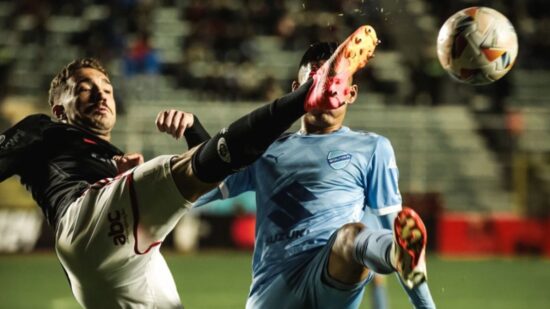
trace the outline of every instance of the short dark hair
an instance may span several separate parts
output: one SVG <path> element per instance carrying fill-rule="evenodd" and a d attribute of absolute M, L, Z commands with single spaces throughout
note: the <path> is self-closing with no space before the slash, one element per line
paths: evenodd
<path fill-rule="evenodd" d="M 77 70 L 84 68 L 90 68 L 95 69 L 103 73 L 108 77 L 107 72 L 102 65 L 97 59 L 93 58 L 80 58 L 82 59 L 77 59 L 66 65 L 52 80 L 50 85 L 49 94 L 49 105 L 54 106 L 56 100 L 58 100 L 64 88 L 67 84 L 67 81 L 74 75 Z"/>
<path fill-rule="evenodd" d="M 311 62 L 316 62 L 329 59 L 333 53 L 334 53 L 338 46 L 337 42 L 318 42 L 310 45 L 310 46 L 305 52 L 299 64 L 299 68 L 306 65 Z"/>

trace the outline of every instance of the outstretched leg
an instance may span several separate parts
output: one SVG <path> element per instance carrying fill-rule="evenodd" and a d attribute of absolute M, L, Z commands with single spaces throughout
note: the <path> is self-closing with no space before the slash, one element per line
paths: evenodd
<path fill-rule="evenodd" d="M 304 106 L 304 100 L 312 83 L 310 80 L 295 91 L 255 110 L 235 121 L 204 143 L 179 156 L 174 157 L 172 163 L 172 175 L 177 186 L 184 198 L 192 202 L 202 195 L 215 187 L 217 183 L 229 175 L 250 164 L 262 155 L 269 145 L 288 129 L 296 121 L 305 113 Z"/>
<path fill-rule="evenodd" d="M 314 109 L 334 109 L 339 107 L 344 101 L 348 87 L 344 81 L 367 64 L 368 60 L 373 57 L 374 51 L 378 41 L 374 29 L 369 26 L 363 26 L 358 29 L 340 45 L 332 57 L 326 61 L 313 78 L 295 91 L 269 104 L 259 108 L 237 120 L 194 151 L 190 163 L 180 157 L 176 157 L 173 162 L 174 178 L 183 196 L 190 201 L 194 201 L 200 196 L 213 188 L 220 181 L 232 173 L 248 165 L 261 156 L 268 146 L 284 132 L 307 111 Z"/>
<path fill-rule="evenodd" d="M 328 273 L 332 278 L 344 283 L 350 284 L 359 282 L 366 279 L 370 270 L 380 274 L 386 274 L 396 271 L 408 287 L 412 288 L 426 280 L 425 252 L 426 244 L 426 230 L 420 218 L 412 209 L 404 208 L 398 215 L 395 221 L 394 231 L 386 230 L 372 230 L 360 223 L 353 223 L 343 226 L 338 232 L 336 240 L 333 245 L 328 267 Z"/>

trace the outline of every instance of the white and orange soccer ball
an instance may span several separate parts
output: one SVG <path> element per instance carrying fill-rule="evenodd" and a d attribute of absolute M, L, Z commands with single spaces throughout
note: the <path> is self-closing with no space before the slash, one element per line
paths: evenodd
<path fill-rule="evenodd" d="M 503 77 L 512 68 L 518 53 L 518 42 L 516 32 L 510 21 L 502 13 L 487 7 L 471 7 L 459 11 L 446 20 L 439 32 L 437 43 L 437 52 L 440 63 L 447 72 L 458 81 L 475 85 L 482 85 L 491 83 Z"/>

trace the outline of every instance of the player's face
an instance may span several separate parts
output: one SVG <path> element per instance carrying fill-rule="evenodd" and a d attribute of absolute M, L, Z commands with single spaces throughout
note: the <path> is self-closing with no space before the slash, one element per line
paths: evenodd
<path fill-rule="evenodd" d="M 77 71 L 68 82 L 68 86 L 60 99 L 60 103 L 63 108 L 67 122 L 87 130 L 101 137 L 109 139 L 111 131 L 116 121 L 116 111 L 115 102 L 113 94 L 113 88 L 107 76 L 98 70 L 90 68 L 82 68 Z"/>
<path fill-rule="evenodd" d="M 337 109 L 320 111 L 322 110 L 313 110 L 305 114 L 302 120 L 304 129 L 309 133 L 329 133 L 340 128 L 344 120 L 348 104 L 352 104 L 355 100 L 357 95 L 357 85 L 352 84 L 352 77 L 348 81 L 351 90 L 347 96 L 346 103 Z M 298 74 L 298 80 L 293 82 L 293 90 L 294 90 L 304 83 L 322 66 L 325 61 L 324 60 L 317 62 L 311 62 L 306 66 L 301 67 Z"/>

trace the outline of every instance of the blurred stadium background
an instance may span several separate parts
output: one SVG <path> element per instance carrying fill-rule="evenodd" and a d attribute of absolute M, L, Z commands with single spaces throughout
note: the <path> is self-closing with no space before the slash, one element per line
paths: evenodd
<path fill-rule="evenodd" d="M 155 132 L 153 121 L 159 109 L 176 108 L 196 113 L 211 133 L 258 105 L 289 91 L 303 51 L 314 41 L 340 41 L 364 22 L 373 25 L 382 41 L 375 58 L 358 77 L 360 96 L 348 113 L 347 124 L 354 129 L 374 131 L 391 139 L 397 156 L 404 203 L 420 211 L 430 230 L 430 270 L 432 294 L 441 308 L 550 308 L 547 285 L 550 279 L 550 128 L 550 2 L 543 0 L 476 1 L 472 0 L 367 0 L 309 1 L 281 0 L 257 1 L 245 0 L 115 0 L 111 1 L 73 0 L 0 0 L 0 132 L 30 113 L 48 113 L 47 94 L 50 80 L 64 65 L 76 57 L 93 56 L 104 62 L 111 73 L 120 114 L 112 142 L 121 149 L 143 153 L 147 159 L 159 154 L 183 152 L 187 146 Z M 186 216 L 165 245 L 184 303 L 190 308 L 243 308 L 250 278 L 250 260 L 255 208 L 253 195 L 246 194 L 236 199 L 213 204 Z M 0 184 L 0 308 L 77 308 L 54 256 L 52 234 L 29 195 L 14 177 Z M 488 86 L 474 87 L 453 82 L 438 64 L 435 43 L 440 25 L 457 10 L 474 5 L 491 6 L 506 15 L 516 27 L 520 43 L 518 60 L 510 73 L 501 80 Z M 393 280 L 389 281 L 392 308 L 407 308 L 405 297 Z M 363 308 L 370 308 L 366 298 Z"/>

